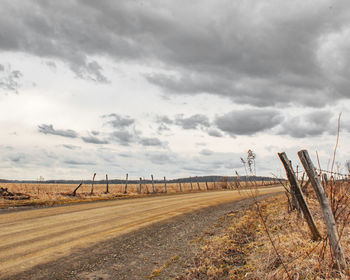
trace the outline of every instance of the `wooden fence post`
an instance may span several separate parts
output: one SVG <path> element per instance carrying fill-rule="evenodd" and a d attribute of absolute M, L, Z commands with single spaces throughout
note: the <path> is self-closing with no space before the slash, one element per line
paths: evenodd
<path fill-rule="evenodd" d="M 208 183 L 209 182 L 205 181 L 206 186 L 206 190 L 209 190 Z"/>
<path fill-rule="evenodd" d="M 80 184 L 75 188 L 72 194 L 72 196 L 76 196 L 76 192 L 82 185 L 83 183 L 83 179 Z"/>
<path fill-rule="evenodd" d="M 346 269 L 346 264 L 343 251 L 340 243 L 335 220 L 327 195 L 321 184 L 319 177 L 315 171 L 315 168 L 308 154 L 307 150 L 302 150 L 297 153 L 303 165 L 306 172 L 315 191 L 322 210 L 323 216 L 327 229 L 329 239 L 332 250 L 335 257 L 341 269 Z"/>
<path fill-rule="evenodd" d="M 142 190 L 142 179 L 140 176 L 139 180 L 140 178 L 139 189 L 139 194 L 141 194 Z"/>
<path fill-rule="evenodd" d="M 106 193 L 109 193 L 109 185 L 108 176 L 106 173 Z"/>
<path fill-rule="evenodd" d="M 278 153 L 278 155 L 284 166 L 288 180 L 289 180 L 291 188 L 291 192 L 294 193 L 294 194 L 303 213 L 305 219 L 308 225 L 312 235 L 312 239 L 316 241 L 321 239 L 321 236 L 315 224 L 314 220 L 299 186 L 299 182 L 293 170 L 291 163 L 287 157 L 287 156 L 284 152 L 282 153 Z"/>
<path fill-rule="evenodd" d="M 152 183 L 152 193 L 153 193 L 157 192 L 155 190 L 154 182 L 154 178 L 153 175 L 151 175 Z"/>
<path fill-rule="evenodd" d="M 193 190 L 192 179 L 192 177 L 190 177 L 190 182 L 191 190 Z"/>
<path fill-rule="evenodd" d="M 128 182 L 128 172 L 126 175 L 126 181 L 125 179 L 126 183 L 125 181 L 124 194 L 128 193 L 127 192 Z"/>
<path fill-rule="evenodd" d="M 290 183 L 290 193 L 292 197 L 292 206 L 291 210 L 297 209 L 300 215 L 302 215 L 302 210 L 299 201 L 297 197 L 297 191 L 295 185 L 296 184 L 295 182 L 299 180 L 297 179 L 291 178 L 291 177 L 293 173 L 295 177 L 295 174 L 293 170 L 291 162 L 290 162 L 285 153 L 278 153 L 278 155 L 284 166 L 287 176 L 288 179 Z"/>
<path fill-rule="evenodd" d="M 93 193 L 94 182 L 96 175 L 96 173 L 94 173 L 92 181 L 91 190 L 90 195 L 94 194 Z"/>
<path fill-rule="evenodd" d="M 182 192 L 182 186 L 180 181 L 179 184 L 180 192 Z"/>
<path fill-rule="evenodd" d="M 215 178 L 213 184 L 214 185 L 214 189 L 216 189 L 216 187 Z"/>
<path fill-rule="evenodd" d="M 201 190 L 200 187 L 198 176 L 196 176 L 196 178 L 198 190 Z"/>
<path fill-rule="evenodd" d="M 167 193 L 167 183 L 165 175 L 164 177 L 164 185 L 165 193 Z"/>

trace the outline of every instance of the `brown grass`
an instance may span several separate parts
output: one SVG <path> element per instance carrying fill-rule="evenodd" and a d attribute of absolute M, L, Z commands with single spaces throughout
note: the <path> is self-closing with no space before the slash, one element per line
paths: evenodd
<path fill-rule="evenodd" d="M 90 196 L 91 184 L 84 184 L 79 188 L 75 197 L 70 195 L 77 186 L 76 184 L 63 184 L 21 183 L 2 183 L 0 186 L 13 193 L 20 193 L 30 195 L 30 200 L 10 200 L 0 197 L 0 208 L 19 206 L 42 205 L 54 205 L 80 202 L 87 201 L 104 200 L 126 198 L 142 196 L 151 194 L 152 190 L 152 184 L 142 184 L 142 194 L 138 194 L 139 184 L 128 184 L 128 193 L 124 195 L 124 184 L 109 184 L 109 193 L 105 194 L 106 188 L 106 184 L 94 184 L 94 194 Z M 180 193 L 179 184 L 175 183 L 168 183 L 167 188 L 168 194 Z M 157 194 L 164 193 L 164 184 L 154 184 Z M 191 190 L 190 183 L 182 183 L 182 192 L 190 192 Z M 209 190 L 214 190 L 214 183 L 210 182 L 208 184 Z M 200 183 L 201 191 L 205 191 L 206 187 L 205 183 Z M 215 185 L 216 189 L 223 189 L 219 181 Z M 197 183 L 193 183 L 193 191 L 198 191 Z"/>
<path fill-rule="evenodd" d="M 288 279 L 280 260 L 276 255 L 255 207 L 251 208 L 244 211 L 235 213 L 229 215 L 230 222 L 219 235 L 208 237 L 204 243 L 200 252 L 194 260 L 192 267 L 183 275 L 177 279 Z M 342 275 L 334 268 L 331 254 L 329 249 L 325 250 L 323 258 L 322 242 L 313 242 L 310 237 L 306 223 L 297 215 L 296 211 L 289 213 L 285 196 L 282 195 L 269 199 L 259 204 L 261 211 L 270 234 L 281 258 L 286 267 L 292 279 L 342 279 L 349 279 L 349 275 Z M 314 216 L 316 222 L 323 236 L 327 236 L 319 206 L 314 197 L 310 196 L 307 201 Z M 346 223 L 341 241 L 346 258 L 349 263 L 350 243 L 350 226 Z"/>
<path fill-rule="evenodd" d="M 128 184 L 127 194 L 124 194 L 124 184 L 109 184 L 109 193 L 106 194 L 106 184 L 94 184 L 94 194 L 90 196 L 91 184 L 83 184 L 77 191 L 76 196 L 72 196 L 71 194 L 78 184 L 56 184 L 34 183 L 1 183 L 0 187 L 6 188 L 13 193 L 22 193 L 30 196 L 30 199 L 26 200 L 10 200 L 0 197 L 0 208 L 23 206 L 46 205 L 56 205 L 83 202 L 88 201 L 105 200 L 137 197 L 152 194 L 152 186 L 150 183 L 146 184 L 142 184 L 142 194 L 138 194 L 139 188 L 139 184 Z M 209 190 L 237 189 L 237 183 L 224 181 L 222 182 L 208 182 L 208 186 Z M 199 191 L 196 181 L 192 183 L 193 189 L 191 190 L 191 183 L 181 183 L 182 192 L 195 192 Z M 167 183 L 167 190 L 168 194 L 180 193 L 180 187 L 178 183 Z M 164 183 L 155 183 L 155 189 L 158 195 L 164 193 Z M 241 182 L 240 188 L 247 188 L 252 183 L 246 182 Z M 199 182 L 201 191 L 206 191 L 206 186 L 205 182 Z M 270 187 L 272 182 L 264 182 L 265 187 Z M 259 186 L 263 182 L 256 182 Z"/>
<path fill-rule="evenodd" d="M 16 193 L 21 193 L 30 195 L 30 200 L 8 200 L 0 197 L 0 208 L 15 206 L 42 205 L 52 205 L 90 201 L 126 198 L 146 195 L 152 191 L 152 185 L 143 184 L 143 194 L 138 194 L 139 185 L 132 184 L 128 185 L 128 193 L 124 195 L 124 184 L 109 184 L 109 193 L 106 194 L 106 184 L 94 184 L 94 194 L 90 196 L 91 184 L 84 184 L 79 188 L 75 197 L 70 195 L 77 186 L 72 184 L 38 184 L 28 183 L 24 184 L 20 183 L 4 183 L 0 186 L 6 188 L 11 192 Z M 176 186 L 173 184 L 168 184 L 168 193 L 176 193 Z M 164 192 L 164 186 L 156 183 L 156 188 L 157 192 Z"/>

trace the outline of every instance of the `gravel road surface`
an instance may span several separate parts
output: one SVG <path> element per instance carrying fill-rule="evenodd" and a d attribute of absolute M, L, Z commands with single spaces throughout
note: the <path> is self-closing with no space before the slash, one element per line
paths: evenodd
<path fill-rule="evenodd" d="M 162 230 L 161 224 L 181 225 L 181 215 L 195 211 L 197 219 L 207 220 L 204 213 L 200 214 L 200 209 L 208 209 L 246 198 L 251 195 L 251 191 L 215 191 L 159 196 L 135 199 L 100 202 L 12 212 L 0 215 L 0 279 L 145 279 L 144 275 L 149 275 L 155 267 L 175 262 L 179 259 L 177 252 L 168 252 L 162 257 L 153 247 L 163 247 L 163 251 L 173 247 L 164 243 L 178 238 L 184 245 L 183 239 L 187 239 L 199 230 L 195 229 L 196 221 L 187 222 L 177 229 L 178 235 Z M 275 193 L 282 191 L 282 187 L 259 189 L 259 195 Z M 129 254 L 121 259 L 123 250 Z M 101 267 L 106 268 L 109 260 L 108 268 L 105 273 Z M 141 263 L 144 258 L 145 268 Z M 134 236 L 133 241 L 129 236 Z"/>

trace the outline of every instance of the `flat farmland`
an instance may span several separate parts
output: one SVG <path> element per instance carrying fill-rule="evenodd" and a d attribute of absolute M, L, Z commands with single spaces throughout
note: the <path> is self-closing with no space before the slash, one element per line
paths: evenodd
<path fill-rule="evenodd" d="M 76 191 L 76 196 L 72 196 L 72 192 L 79 184 L 64 184 L 30 183 L 1 183 L 0 187 L 7 188 L 10 193 L 18 193 L 28 195 L 30 199 L 9 199 L 0 195 L 0 208 L 20 206 L 43 205 L 56 205 L 82 202 L 87 201 L 105 200 L 146 196 L 152 193 L 152 184 L 143 182 L 141 194 L 139 191 L 140 184 L 128 184 L 127 189 L 127 193 L 124 193 L 125 188 L 125 184 L 109 184 L 109 193 L 106 193 L 106 183 L 94 184 L 93 191 L 91 195 L 91 183 L 85 183 Z M 167 193 L 172 194 L 184 192 L 188 192 L 209 191 L 235 188 L 233 182 L 198 182 L 193 182 L 191 188 L 191 183 L 167 183 Z M 156 193 L 161 194 L 165 192 L 165 188 L 164 183 L 154 183 Z M 248 182 L 240 182 L 240 187 L 243 188 L 249 187 Z M 272 184 L 276 184 L 276 182 L 264 182 L 267 187 Z M 256 184 L 261 185 L 257 180 Z"/>

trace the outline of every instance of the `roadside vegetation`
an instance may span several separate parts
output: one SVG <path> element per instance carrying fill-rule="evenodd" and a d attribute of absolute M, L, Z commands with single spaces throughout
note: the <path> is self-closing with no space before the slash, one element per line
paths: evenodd
<path fill-rule="evenodd" d="M 229 214 L 222 218 L 228 221 L 219 234 L 213 236 L 209 234 L 201 241 L 201 249 L 186 272 L 176 279 L 180 280 L 201 279 L 349 279 L 349 271 L 339 272 L 334 263 L 334 258 L 328 246 L 326 229 L 322 220 L 322 213 L 314 195 L 310 194 L 307 200 L 310 208 L 314 215 L 315 221 L 322 233 L 323 239 L 319 241 L 311 241 L 307 224 L 301 218 L 297 211 L 290 211 L 285 195 L 271 198 L 259 203 L 259 212 L 256 205 L 246 210 Z M 343 224 L 341 241 L 345 256 L 349 256 L 350 250 L 350 223 Z M 267 230 L 272 239 L 272 243 L 267 234 Z M 345 258 L 349 261 L 349 257 Z"/>
<path fill-rule="evenodd" d="M 251 196 L 255 201 L 255 205 L 241 212 L 228 214 L 226 218 L 230 221 L 219 234 L 207 237 L 203 242 L 200 253 L 195 257 L 189 269 L 177 278 L 178 280 L 201 279 L 307 279 L 350 279 L 350 266 L 350 165 L 348 161 L 345 165 L 347 173 L 343 173 L 339 163 L 335 165 L 335 160 L 339 137 L 341 113 L 338 119 L 338 131 L 333 156 L 332 163 L 329 170 L 322 169 L 316 152 L 318 168 L 314 166 L 307 151 L 303 149 L 297 153 L 304 170 L 299 170 L 297 164 L 295 173 L 292 163 L 284 152 L 277 153 L 285 169 L 288 181 L 279 181 L 285 187 L 285 194 L 267 200 L 263 202 L 258 202 L 255 192 L 256 186 L 255 182 L 251 182 Z M 255 174 L 255 154 L 249 149 L 247 159 L 241 158 L 247 174 Z"/>

